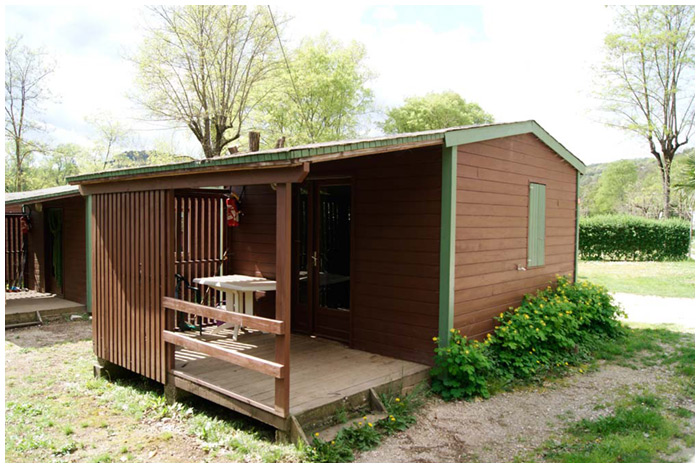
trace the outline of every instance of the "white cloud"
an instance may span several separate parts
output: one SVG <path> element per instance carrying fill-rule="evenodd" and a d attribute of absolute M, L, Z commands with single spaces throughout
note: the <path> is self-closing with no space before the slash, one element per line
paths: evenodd
<path fill-rule="evenodd" d="M 366 45 L 369 65 L 379 76 L 371 83 L 379 108 L 397 105 L 409 96 L 450 89 L 479 104 L 501 121 L 535 119 L 567 147 L 588 163 L 621 158 L 648 156 L 645 145 L 633 137 L 598 123 L 597 104 L 591 96 L 593 75 L 592 66 L 602 59 L 602 41 L 609 24 L 610 13 L 603 6 L 513 4 L 482 7 L 483 30 L 475 30 L 476 18 L 465 18 L 462 26 L 441 28 L 421 20 L 402 22 L 397 7 L 371 7 L 355 4 L 327 4 L 280 6 L 294 17 L 285 27 L 292 47 L 304 36 L 316 35 L 325 30 L 343 41 L 358 40 Z M 141 39 L 141 10 L 118 5 L 111 7 L 30 8 L 8 7 L 5 11 L 7 36 L 21 31 L 32 46 L 44 45 L 56 57 L 58 67 L 51 83 L 61 97 L 61 102 L 47 106 L 47 117 L 55 130 L 54 140 L 80 142 L 90 139 L 90 130 L 83 118 L 100 110 L 109 111 L 122 117 L 139 130 L 139 138 L 145 145 L 156 140 L 173 138 L 189 150 L 197 151 L 189 133 L 159 130 L 163 125 L 141 121 L 141 114 L 125 96 L 133 87 L 133 68 L 122 58 L 125 49 L 135 50 Z"/>

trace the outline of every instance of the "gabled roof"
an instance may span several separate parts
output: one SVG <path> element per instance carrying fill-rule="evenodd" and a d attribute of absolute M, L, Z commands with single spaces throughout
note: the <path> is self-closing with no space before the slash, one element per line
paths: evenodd
<path fill-rule="evenodd" d="M 74 176 L 67 178 L 70 184 L 90 183 L 118 179 L 138 178 L 142 176 L 166 176 L 171 172 L 181 173 L 188 170 L 216 169 L 226 167 L 235 168 L 288 165 L 292 163 L 312 162 L 326 159 L 331 155 L 352 151 L 366 150 L 368 155 L 374 149 L 386 151 L 406 144 L 443 145 L 448 147 L 522 134 L 532 133 L 581 173 L 585 171 L 585 164 L 562 145 L 533 120 L 518 122 L 458 127 L 369 138 L 310 144 L 287 148 L 265 150 L 191 161 L 111 170 Z"/>
<path fill-rule="evenodd" d="M 5 205 L 13 205 L 47 201 L 76 195 L 80 195 L 78 186 L 65 185 L 64 186 L 60 186 L 36 190 L 21 192 L 5 193 Z"/>

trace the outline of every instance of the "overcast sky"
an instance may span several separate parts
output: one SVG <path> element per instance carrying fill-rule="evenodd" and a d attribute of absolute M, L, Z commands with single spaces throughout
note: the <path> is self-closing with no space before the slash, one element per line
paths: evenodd
<path fill-rule="evenodd" d="M 293 16 L 286 29 L 292 45 L 307 35 L 316 35 L 324 31 L 343 41 L 357 40 L 366 46 L 369 66 L 377 76 L 370 84 L 379 109 L 401 104 L 405 97 L 447 90 L 457 91 L 468 101 L 475 101 L 501 122 L 534 119 L 565 146 L 588 164 L 624 158 L 646 157 L 650 155 L 643 140 L 603 125 L 592 92 L 593 66 L 601 62 L 604 35 L 610 28 L 610 11 L 602 6 L 563 3 L 559 6 L 523 3 L 490 7 L 464 6 L 428 7 L 409 6 L 315 5 L 279 8 Z M 201 154 L 197 142 L 185 132 L 176 133 L 157 127 L 143 119 L 143 113 L 126 97 L 133 88 L 134 70 L 124 56 L 137 48 L 141 41 L 144 16 L 141 8 L 112 2 L 111 6 L 75 7 L 5 6 L 5 37 L 21 34 L 30 47 L 44 47 L 58 65 L 49 85 L 58 100 L 46 106 L 44 118 L 49 125 L 52 143 L 88 144 L 93 136 L 84 118 L 99 112 L 107 112 L 117 116 L 134 129 L 135 145 L 147 149 L 159 139 L 175 142 L 181 151 L 193 155 Z"/>

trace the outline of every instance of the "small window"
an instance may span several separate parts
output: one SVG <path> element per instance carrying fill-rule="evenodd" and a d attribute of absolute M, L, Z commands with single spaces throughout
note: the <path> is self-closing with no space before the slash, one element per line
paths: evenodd
<path fill-rule="evenodd" d="M 529 193 L 528 239 L 528 253 L 527 266 L 532 267 L 543 266 L 545 262 L 545 192 L 546 188 L 544 184 L 531 183 Z"/>

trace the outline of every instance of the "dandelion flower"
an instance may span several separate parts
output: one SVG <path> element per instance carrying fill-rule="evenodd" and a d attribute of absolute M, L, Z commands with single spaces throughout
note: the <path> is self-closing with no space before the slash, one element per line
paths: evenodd
<path fill-rule="evenodd" d="M 315 435 L 313 436 L 318 437 L 319 435 L 319 433 L 317 432 L 313 434 Z"/>
<path fill-rule="evenodd" d="M 331 445 L 335 445 L 335 440 L 333 440 L 332 442 L 331 440 Z"/>
<path fill-rule="evenodd" d="M 368 423 L 369 428 L 370 427 L 373 427 L 373 424 L 372 423 Z"/>
<path fill-rule="evenodd" d="M 363 420 L 367 420 L 367 417 L 365 416 L 364 415 Z"/>
<path fill-rule="evenodd" d="M 401 401 L 400 398 L 397 397 L 395 400 L 396 402 L 400 402 Z"/>
<path fill-rule="evenodd" d="M 438 340 L 438 338 L 436 337 L 434 337 L 432 338 L 433 342 L 437 342 Z"/>

